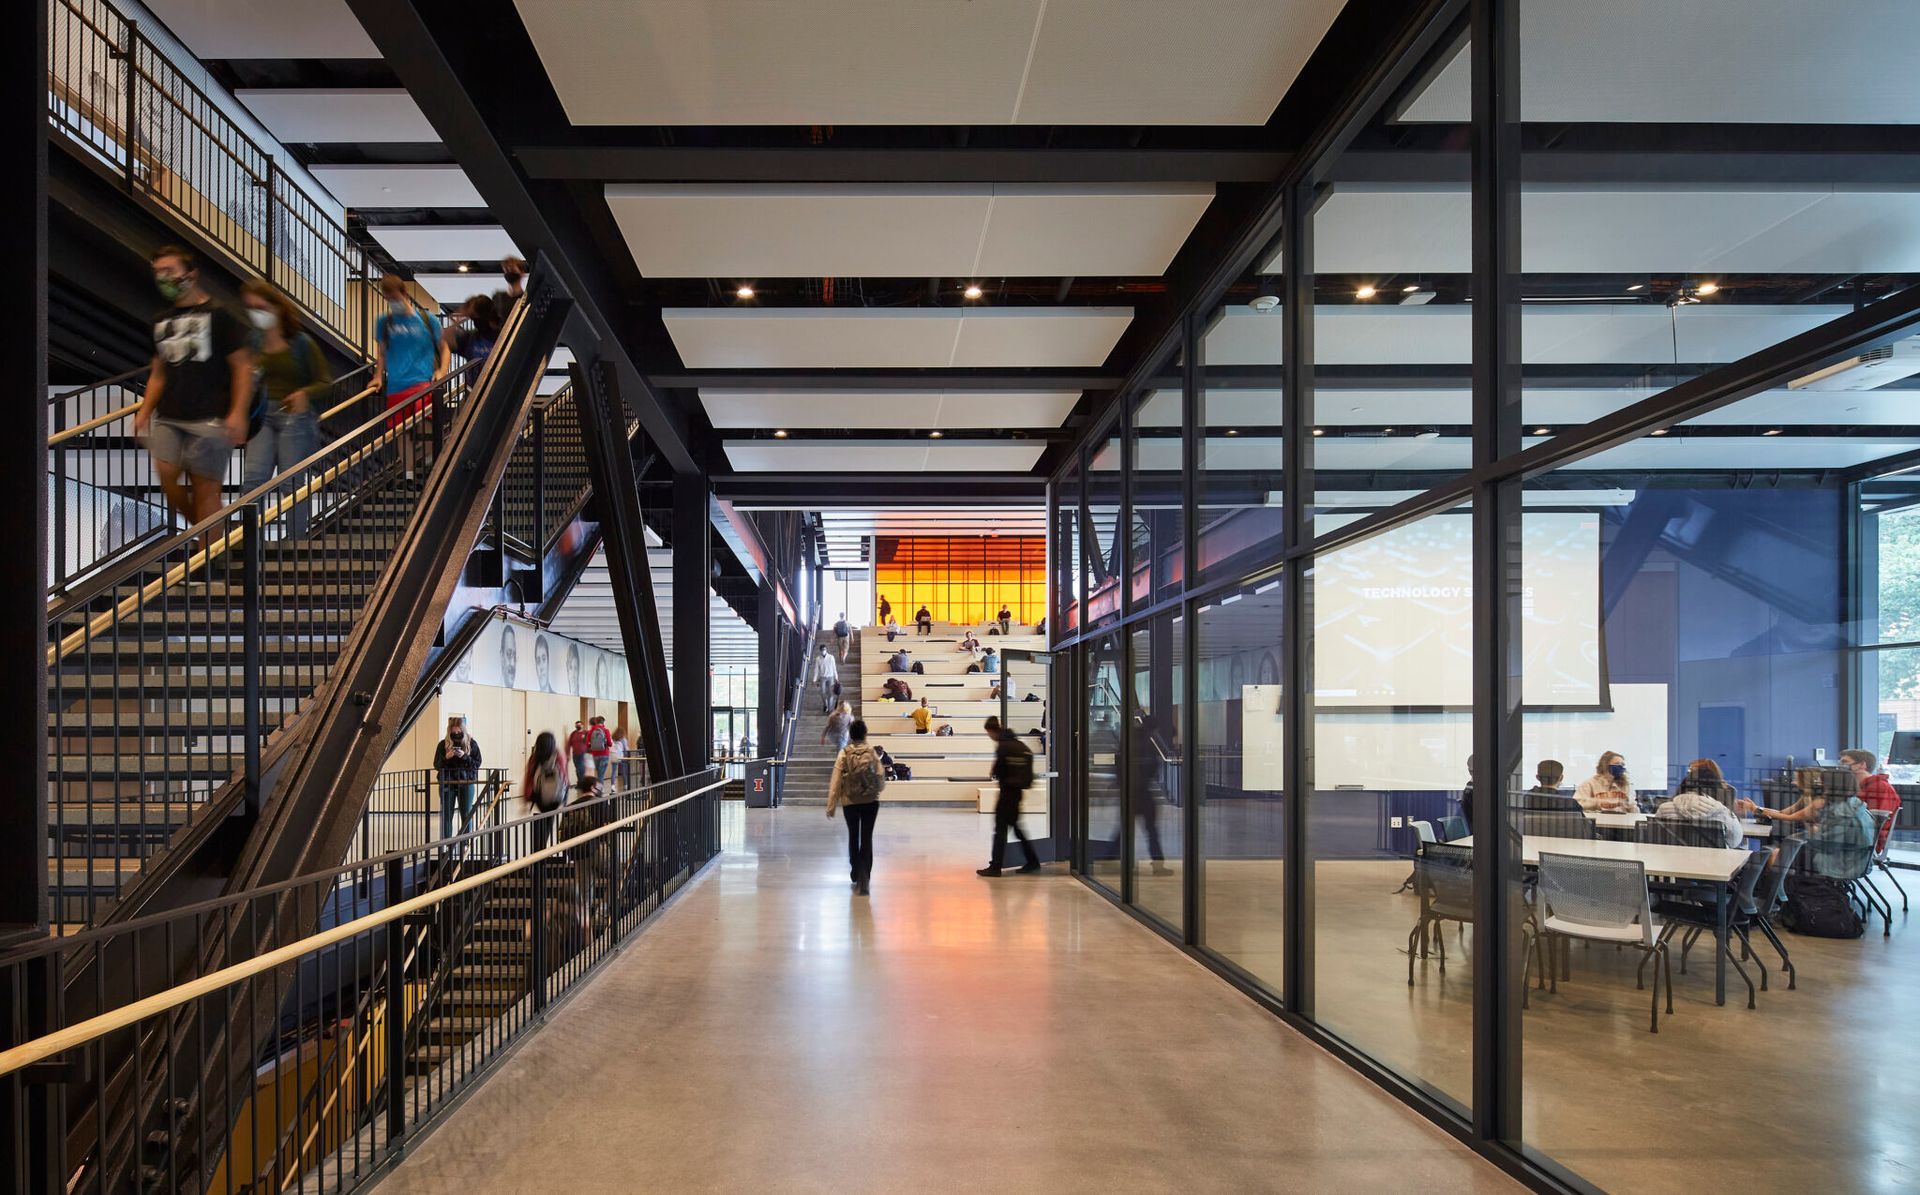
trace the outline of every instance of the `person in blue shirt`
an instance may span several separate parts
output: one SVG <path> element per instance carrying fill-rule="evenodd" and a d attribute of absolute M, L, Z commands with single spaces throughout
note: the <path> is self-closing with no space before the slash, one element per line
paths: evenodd
<path fill-rule="evenodd" d="M 400 429 L 401 457 L 410 479 L 416 466 L 417 431 L 424 431 L 424 420 L 409 421 L 409 417 L 426 411 L 426 392 L 447 372 L 449 356 L 439 319 L 416 303 L 399 277 L 389 274 L 381 278 L 380 289 L 388 308 L 374 324 L 376 355 L 374 384 L 381 389 L 390 413 L 388 427 Z"/>

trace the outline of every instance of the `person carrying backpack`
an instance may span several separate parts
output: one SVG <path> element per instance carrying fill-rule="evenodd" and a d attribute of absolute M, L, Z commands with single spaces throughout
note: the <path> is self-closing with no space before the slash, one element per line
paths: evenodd
<path fill-rule="evenodd" d="M 995 756 L 990 775 L 998 784 L 998 798 L 995 809 L 995 826 L 989 865 L 977 871 L 980 876 L 997 877 L 1002 876 L 1008 829 L 1019 840 L 1025 855 L 1025 864 L 1019 869 L 1022 874 L 1037 873 L 1041 868 L 1037 851 L 1019 823 L 1020 808 L 1024 793 L 1031 785 L 1035 776 L 1034 754 L 1009 730 L 1004 728 L 997 717 L 988 717 L 984 730 L 997 742 Z"/>
<path fill-rule="evenodd" d="M 596 715 L 591 718 L 587 734 L 587 750 L 593 761 L 595 775 L 610 787 L 614 784 L 611 766 L 612 736 L 604 716 Z"/>
<path fill-rule="evenodd" d="M 521 798 L 526 807 L 526 816 L 535 819 L 530 826 L 531 850 L 536 853 L 545 849 L 551 840 L 555 818 L 540 816 L 558 810 L 565 799 L 567 785 L 556 736 L 551 731 L 543 731 L 536 739 L 524 771 L 521 787 Z"/>
<path fill-rule="evenodd" d="M 849 649 L 851 634 L 851 628 L 846 619 L 845 613 L 841 613 L 832 628 L 837 641 L 839 661 L 844 662 Z"/>
<path fill-rule="evenodd" d="M 879 799 L 886 783 L 884 767 L 874 749 L 866 743 L 867 727 L 863 720 L 854 720 L 848 730 L 849 743 L 837 755 L 830 783 L 826 814 L 831 820 L 837 807 L 845 805 L 851 882 L 859 895 L 869 895 L 873 860 L 872 834 L 879 807 Z"/>

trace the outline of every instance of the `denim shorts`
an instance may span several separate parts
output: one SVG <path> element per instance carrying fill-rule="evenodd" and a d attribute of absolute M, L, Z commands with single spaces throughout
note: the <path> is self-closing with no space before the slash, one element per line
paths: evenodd
<path fill-rule="evenodd" d="M 150 427 L 147 444 L 150 454 L 156 461 L 177 467 L 195 478 L 224 482 L 233 448 L 223 419 L 181 420 L 155 417 Z"/>

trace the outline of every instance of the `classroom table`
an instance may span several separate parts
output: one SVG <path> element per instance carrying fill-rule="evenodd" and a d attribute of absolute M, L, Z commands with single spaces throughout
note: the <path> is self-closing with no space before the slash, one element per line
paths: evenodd
<path fill-rule="evenodd" d="M 1653 819 L 1654 815 L 1641 812 L 1607 812 L 1588 810 L 1582 812 L 1599 829 L 1631 831 L 1643 822 Z M 1743 820 L 1739 822 L 1746 837 L 1771 837 L 1774 828 L 1772 823 Z"/>
<path fill-rule="evenodd" d="M 1714 890 L 1716 955 L 1715 988 L 1716 1004 L 1725 1004 L 1726 963 L 1730 957 L 1728 941 L 1728 914 L 1735 877 L 1751 858 L 1753 853 L 1743 848 L 1712 848 L 1626 841 L 1579 839 L 1526 835 L 1521 841 L 1522 866 L 1536 867 L 1541 852 L 1604 859 L 1641 861 L 1648 876 L 1707 884 Z M 1451 841 L 1446 845 L 1472 848 L 1472 836 Z"/>

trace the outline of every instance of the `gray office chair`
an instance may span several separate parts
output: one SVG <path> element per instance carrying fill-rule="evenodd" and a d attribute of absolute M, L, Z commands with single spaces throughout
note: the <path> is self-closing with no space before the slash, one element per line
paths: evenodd
<path fill-rule="evenodd" d="M 1644 953 L 1655 962 L 1650 1032 L 1657 1033 L 1662 979 L 1664 971 L 1668 1015 L 1673 1013 L 1671 966 L 1661 924 L 1654 919 L 1644 865 L 1639 860 L 1614 860 L 1548 853 L 1538 855 L 1539 934 L 1543 938 L 1551 936 L 1629 946 Z M 1558 974 L 1552 975 L 1552 990 L 1557 992 Z M 1523 969 L 1523 993 L 1529 976 Z M 1643 977 L 1636 986 L 1645 988 Z"/>
<path fill-rule="evenodd" d="M 1885 824 L 1895 816 L 1895 812 L 1886 810 L 1871 810 L 1875 828 L 1874 849 L 1871 868 L 1864 881 L 1878 893 L 1877 885 L 1873 882 L 1872 871 L 1877 870 L 1884 873 L 1902 897 L 1901 912 L 1906 913 L 1909 908 L 1907 895 L 1890 865 L 1888 853 L 1892 839 Z"/>
<path fill-rule="evenodd" d="M 1550 811 L 1533 809 L 1519 809 L 1511 813 L 1521 834 L 1528 837 L 1547 837 L 1592 840 L 1597 837 L 1595 822 L 1577 809 L 1571 811 L 1561 810 Z"/>

